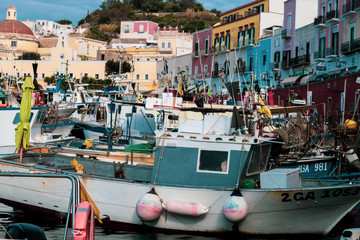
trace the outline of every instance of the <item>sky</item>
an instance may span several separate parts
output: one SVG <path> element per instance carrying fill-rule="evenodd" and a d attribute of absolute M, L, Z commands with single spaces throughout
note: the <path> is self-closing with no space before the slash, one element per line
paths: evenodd
<path fill-rule="evenodd" d="M 55 21 L 65 19 L 72 21 L 73 25 L 77 25 L 79 20 L 80 20 L 86 16 L 88 9 L 90 13 L 97 9 L 101 9 L 99 7 L 103 0 L 0 0 L 0 20 L 6 19 L 6 10 L 8 6 L 13 5 L 17 8 L 17 13 L 18 17 L 17 20 L 22 21 L 26 19 L 34 21 L 35 20 L 48 20 Z M 202 3 L 205 9 L 210 10 L 214 8 L 220 11 L 226 11 L 250 2 L 250 0 L 238 0 L 234 1 L 214 0 L 198 0 L 198 2 Z"/>

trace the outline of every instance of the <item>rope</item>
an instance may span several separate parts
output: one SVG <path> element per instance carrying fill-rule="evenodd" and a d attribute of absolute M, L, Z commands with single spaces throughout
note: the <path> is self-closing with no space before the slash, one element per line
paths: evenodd
<path fill-rule="evenodd" d="M 218 118 L 208 131 L 205 135 L 204 133 L 204 137 L 208 136 L 206 135 L 209 134 L 209 133 L 216 124 L 221 117 L 221 116 L 220 114 Z"/>

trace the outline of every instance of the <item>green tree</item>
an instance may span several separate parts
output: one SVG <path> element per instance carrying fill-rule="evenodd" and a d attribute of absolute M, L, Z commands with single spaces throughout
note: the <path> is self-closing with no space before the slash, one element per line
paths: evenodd
<path fill-rule="evenodd" d="M 41 60 L 40 54 L 33 52 L 22 52 L 24 53 L 15 60 Z"/>
<path fill-rule="evenodd" d="M 119 72 L 119 66 L 120 62 L 119 61 L 115 61 L 112 59 L 111 59 L 107 61 L 105 67 L 105 71 L 107 75 L 116 74 L 120 73 Z M 131 68 L 131 64 L 126 61 L 122 61 L 121 64 L 121 73 L 123 73 L 130 72 Z"/>
<path fill-rule="evenodd" d="M 58 23 L 64 25 L 71 25 L 72 23 L 72 21 L 64 19 L 62 20 L 55 21 Z"/>
<path fill-rule="evenodd" d="M 119 0 L 106 0 L 101 3 L 100 8 L 103 10 L 117 8 L 122 8 L 123 5 L 121 1 Z"/>
<path fill-rule="evenodd" d="M 209 11 L 213 13 L 215 13 L 218 17 L 220 14 L 222 12 L 214 8 Z"/>

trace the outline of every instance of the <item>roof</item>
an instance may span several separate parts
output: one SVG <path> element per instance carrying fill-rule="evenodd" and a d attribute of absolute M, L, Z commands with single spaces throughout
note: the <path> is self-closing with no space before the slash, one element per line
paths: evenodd
<path fill-rule="evenodd" d="M 0 22 L 0 32 L 3 33 L 14 33 L 21 34 L 34 35 L 31 29 L 21 22 L 16 20 L 4 20 Z"/>
<path fill-rule="evenodd" d="M 291 84 L 296 82 L 299 78 L 305 76 L 303 75 L 299 75 L 301 76 L 296 76 L 285 78 L 281 81 L 281 84 Z"/>
<path fill-rule="evenodd" d="M 58 37 L 53 37 L 49 38 L 39 38 L 39 43 L 41 48 L 49 48 L 56 47 L 58 41 Z"/>
<path fill-rule="evenodd" d="M 12 5 L 8 7 L 7 10 L 12 9 L 17 10 L 15 6 Z"/>

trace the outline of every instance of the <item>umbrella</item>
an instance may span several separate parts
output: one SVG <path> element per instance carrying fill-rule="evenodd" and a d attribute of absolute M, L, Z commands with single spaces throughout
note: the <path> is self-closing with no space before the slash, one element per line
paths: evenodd
<path fill-rule="evenodd" d="M 22 151 L 23 149 L 28 150 L 29 146 L 30 130 L 30 123 L 29 123 L 31 112 L 31 104 L 32 92 L 34 88 L 34 86 L 31 77 L 26 77 L 24 84 L 22 86 L 23 91 L 21 103 L 20 108 L 20 121 L 15 129 L 16 134 L 15 139 L 16 149 L 21 151 L 20 152 L 20 163 L 22 159 Z"/>

